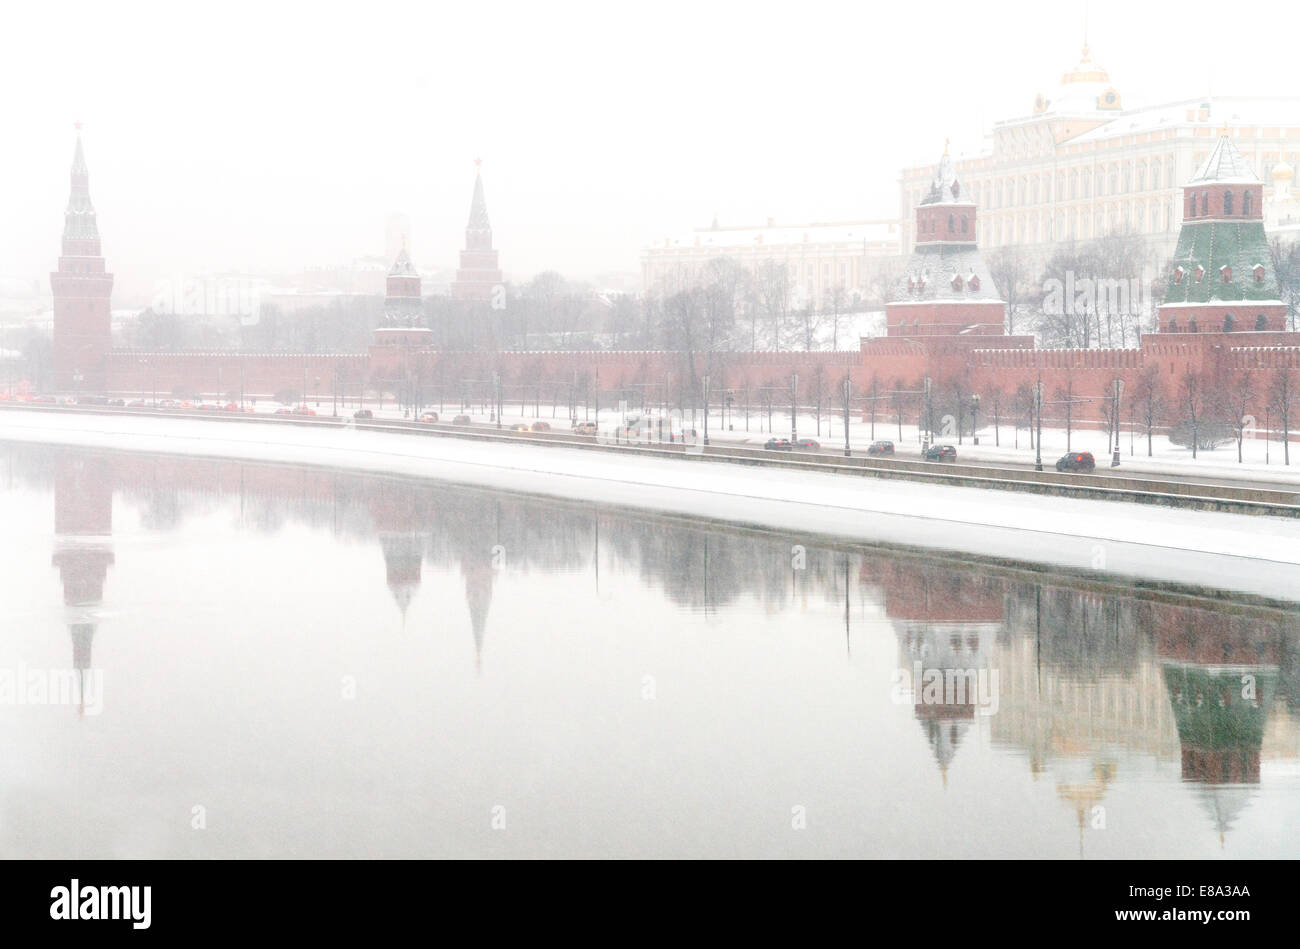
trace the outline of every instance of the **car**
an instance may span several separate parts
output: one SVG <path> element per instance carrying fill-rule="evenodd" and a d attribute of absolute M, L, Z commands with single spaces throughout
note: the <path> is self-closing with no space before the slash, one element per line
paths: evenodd
<path fill-rule="evenodd" d="M 954 462 L 957 457 L 957 452 L 954 446 L 950 445 L 930 445 L 925 448 L 923 454 L 924 460 L 931 461 Z"/>
<path fill-rule="evenodd" d="M 793 447 L 789 439 L 773 437 L 767 440 L 764 446 L 765 450 L 782 451 L 792 451 Z"/>
<path fill-rule="evenodd" d="M 292 410 L 292 414 L 306 416 L 316 416 L 317 414 L 315 410 L 304 404 L 302 404 Z"/>
<path fill-rule="evenodd" d="M 125 405 L 129 409 L 146 409 L 149 407 L 149 403 L 142 399 L 133 399 Z"/>
<path fill-rule="evenodd" d="M 466 414 L 458 414 L 453 418 L 452 423 L 458 425 L 468 425 L 472 423 L 472 420 L 470 416 Z"/>
<path fill-rule="evenodd" d="M 58 400 L 52 396 L 38 396 L 31 400 L 35 403 L 44 404 L 57 404 Z"/>
<path fill-rule="evenodd" d="M 517 423 L 511 426 L 511 430 L 517 432 L 529 432 L 531 427 L 526 423 Z"/>
<path fill-rule="evenodd" d="M 867 451 L 868 455 L 891 455 L 895 454 L 895 446 L 893 442 L 888 440 L 877 440 L 870 445 Z"/>
<path fill-rule="evenodd" d="M 811 438 L 800 438 L 793 442 L 793 447 L 795 450 L 810 451 L 818 451 L 822 448 L 820 442 Z"/>
<path fill-rule="evenodd" d="M 114 398 L 109 401 L 108 405 L 115 407 L 125 407 L 126 403 L 124 399 L 118 398 Z"/>
<path fill-rule="evenodd" d="M 532 423 L 531 430 L 535 432 L 548 432 L 552 429 L 548 422 L 538 420 Z"/>
<path fill-rule="evenodd" d="M 574 435 L 587 436 L 596 436 L 598 432 L 597 424 L 593 421 L 585 421 L 575 423 L 572 430 Z"/>
<path fill-rule="evenodd" d="M 296 414 L 294 410 L 286 407 L 282 407 L 276 409 L 273 414 L 278 415 L 291 415 Z"/>
<path fill-rule="evenodd" d="M 1090 472 L 1095 470 L 1096 464 L 1093 454 L 1089 452 L 1068 452 L 1055 463 L 1057 472 L 1072 471 Z"/>
<path fill-rule="evenodd" d="M 373 419 L 374 417 L 373 411 L 368 409 L 359 409 L 353 413 L 353 419 Z"/>
<path fill-rule="evenodd" d="M 419 420 L 426 423 L 435 423 L 439 421 L 439 416 L 437 412 L 428 411 L 421 414 Z"/>

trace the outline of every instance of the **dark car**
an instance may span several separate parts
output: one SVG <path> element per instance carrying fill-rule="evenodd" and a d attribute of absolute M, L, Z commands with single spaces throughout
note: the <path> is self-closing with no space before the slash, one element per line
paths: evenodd
<path fill-rule="evenodd" d="M 795 450 L 810 451 L 817 451 L 821 449 L 821 445 L 819 441 L 811 438 L 800 438 L 793 442 L 793 447 Z"/>
<path fill-rule="evenodd" d="M 956 460 L 957 452 L 954 446 L 950 445 L 930 445 L 925 450 L 923 454 L 926 461 L 935 461 L 952 462 Z"/>
<path fill-rule="evenodd" d="M 532 423 L 531 430 L 534 432 L 549 432 L 551 428 L 550 424 L 544 421 L 537 421 Z"/>
<path fill-rule="evenodd" d="M 427 411 L 420 415 L 419 421 L 427 423 L 435 423 L 439 421 L 439 416 L 437 412 Z"/>
<path fill-rule="evenodd" d="M 360 409 L 355 411 L 353 415 L 354 419 L 373 419 L 374 417 L 373 411 L 368 409 Z"/>
<path fill-rule="evenodd" d="M 891 455 L 895 454 L 895 446 L 893 442 L 888 440 L 877 440 L 868 447 L 868 455 Z"/>
<path fill-rule="evenodd" d="M 1072 471 L 1079 471 L 1090 472 L 1096 469 L 1095 457 L 1089 452 L 1069 452 L 1060 458 L 1056 463 L 1057 472 Z"/>
<path fill-rule="evenodd" d="M 471 424 L 472 420 L 470 416 L 465 414 L 458 414 L 453 418 L 452 423 L 458 425 L 467 425 Z"/>
<path fill-rule="evenodd" d="M 793 446 L 789 439 L 783 438 L 774 438 L 768 439 L 764 446 L 765 450 L 784 451 L 793 451 Z"/>

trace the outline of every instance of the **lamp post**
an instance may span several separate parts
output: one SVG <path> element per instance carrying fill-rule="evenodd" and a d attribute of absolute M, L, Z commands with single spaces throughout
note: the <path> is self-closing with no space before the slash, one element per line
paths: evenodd
<path fill-rule="evenodd" d="M 1266 405 L 1265 448 L 1266 446 L 1266 465 L 1270 464 L 1270 445 L 1271 423 L 1271 406 Z"/>
<path fill-rule="evenodd" d="M 792 374 L 791 403 L 791 421 L 792 425 L 791 444 L 794 445 L 797 441 L 797 401 L 798 377 L 797 372 Z"/>
<path fill-rule="evenodd" d="M 1043 471 L 1041 450 L 1042 432 L 1042 420 L 1041 416 L 1042 404 L 1042 382 L 1040 369 L 1035 390 L 1036 416 L 1036 453 L 1035 470 L 1039 472 Z"/>
<path fill-rule="evenodd" d="M 846 458 L 851 456 L 850 440 L 850 411 L 851 389 L 851 381 L 850 376 L 846 374 L 843 385 L 844 395 L 844 435 L 845 439 L 844 450 L 844 455 Z"/>
<path fill-rule="evenodd" d="M 972 420 L 972 439 L 974 445 L 979 445 L 978 428 L 978 412 L 981 400 L 979 394 L 972 394 L 971 400 Z"/>
<path fill-rule="evenodd" d="M 704 396 L 704 429 L 703 446 L 709 447 L 709 417 L 710 375 L 706 373 L 703 380 Z"/>
<path fill-rule="evenodd" d="M 1113 421 L 1114 436 L 1113 441 L 1113 451 L 1111 463 L 1111 467 L 1118 467 L 1121 463 L 1120 440 L 1120 418 L 1121 400 L 1123 389 L 1123 379 L 1115 378 L 1113 386 L 1113 401 L 1111 414 Z"/>

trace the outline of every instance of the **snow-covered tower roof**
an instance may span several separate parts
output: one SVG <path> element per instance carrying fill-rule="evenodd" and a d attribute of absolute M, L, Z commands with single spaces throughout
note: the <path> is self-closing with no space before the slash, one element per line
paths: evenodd
<path fill-rule="evenodd" d="M 1259 184 L 1260 180 L 1247 161 L 1225 131 L 1198 170 L 1188 182 L 1188 187 L 1209 183 L 1230 184 Z"/>

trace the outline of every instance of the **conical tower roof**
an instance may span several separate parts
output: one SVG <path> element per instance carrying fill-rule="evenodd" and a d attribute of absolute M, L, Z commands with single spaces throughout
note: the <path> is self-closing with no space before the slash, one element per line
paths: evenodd
<path fill-rule="evenodd" d="M 1257 184 L 1261 181 L 1226 132 L 1219 139 L 1207 158 L 1193 177 L 1189 180 L 1188 185 L 1197 185 L 1213 183 L 1236 184 Z"/>
<path fill-rule="evenodd" d="M 476 171 L 476 178 L 467 228 L 471 230 L 490 230 L 490 223 L 486 206 L 481 175 L 481 171 Z"/>
<path fill-rule="evenodd" d="M 71 186 L 69 199 L 65 214 L 64 239 L 91 240 L 98 238 L 98 234 L 95 211 L 89 195 L 88 174 L 80 132 L 78 128 L 71 173 Z"/>
<path fill-rule="evenodd" d="M 404 244 L 396 257 L 389 272 L 389 276 L 418 276 L 418 273 Z"/>

